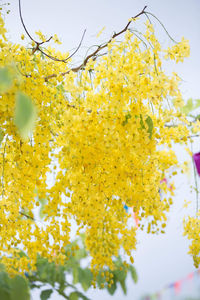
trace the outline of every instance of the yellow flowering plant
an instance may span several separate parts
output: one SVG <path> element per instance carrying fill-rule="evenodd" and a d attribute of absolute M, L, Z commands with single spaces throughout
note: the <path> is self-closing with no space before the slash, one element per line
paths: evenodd
<path fill-rule="evenodd" d="M 120 251 L 124 257 L 133 261 L 133 251 L 136 247 L 137 240 L 136 233 L 138 229 L 144 229 L 151 233 L 164 233 L 167 219 L 167 214 L 173 201 L 173 190 L 166 188 L 163 178 L 168 174 L 175 176 L 171 168 L 180 166 L 173 148 L 174 143 L 187 144 L 190 134 L 189 123 L 181 108 L 184 104 L 179 87 L 180 79 L 177 74 L 167 75 L 163 67 L 163 60 L 173 59 L 177 62 L 190 55 L 188 41 L 184 39 L 167 50 L 163 49 L 156 37 L 153 25 L 147 20 L 146 31 L 141 35 L 130 29 L 132 22 L 136 23 L 138 17 L 148 15 L 145 7 L 139 14 L 131 18 L 123 30 L 114 34 L 108 42 L 99 46 L 85 58 L 81 65 L 71 68 L 69 64 L 73 55 L 62 53 L 47 45 L 52 38 L 59 43 L 57 36 L 47 38 L 39 31 L 39 42 L 32 38 L 23 23 L 24 28 L 32 43 L 32 49 L 10 42 L 7 38 L 3 18 L 0 16 L 0 83 L 1 99 L 0 103 L 1 145 L 0 165 L 1 183 L 0 187 L 1 203 L 0 209 L 1 227 L 1 239 L 0 244 L 1 258 L 9 273 L 22 273 L 36 269 L 37 254 L 61 265 L 66 260 L 65 249 L 70 242 L 71 219 L 76 220 L 78 234 L 84 230 L 86 247 L 92 257 L 91 268 L 94 274 L 100 269 L 114 268 L 113 257 L 118 255 Z M 130 225 L 131 214 L 126 212 L 124 205 L 130 206 L 140 222 L 138 227 Z M 38 216 L 38 207 L 42 207 L 43 217 Z M 165 196 L 161 197 L 160 190 L 165 190 Z M 21 249 L 27 256 L 20 257 Z M 81 42 L 75 52 L 80 48 Z M 20 16 L 22 20 L 20 5 Z"/>

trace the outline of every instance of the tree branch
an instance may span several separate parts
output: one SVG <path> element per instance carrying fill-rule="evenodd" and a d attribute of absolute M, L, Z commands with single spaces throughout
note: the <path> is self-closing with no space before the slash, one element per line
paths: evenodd
<path fill-rule="evenodd" d="M 101 45 L 97 46 L 97 49 L 87 56 L 84 60 L 82 64 L 76 67 L 72 68 L 69 70 L 60 74 L 63 76 L 68 75 L 70 71 L 77 72 L 85 67 L 88 62 L 90 58 L 95 58 L 96 60 L 97 55 L 100 51 L 108 46 L 108 45 L 113 39 L 127 31 L 129 28 L 130 23 L 131 25 L 132 20 L 130 20 L 127 24 L 122 30 L 118 32 L 113 34 L 109 41 Z M 146 6 L 145 6 L 140 13 L 139 13 L 131 19 L 135 19 L 139 17 L 140 15 L 145 14 L 145 9 L 148 7 Z M 54 78 L 58 76 L 58 74 L 52 74 L 46 77 L 45 76 L 45 81 L 47 81 L 52 78 Z"/>
<path fill-rule="evenodd" d="M 108 47 L 108 45 L 113 39 L 127 31 L 129 28 L 129 26 L 133 20 L 146 13 L 145 8 L 146 10 L 147 6 L 144 6 L 144 7 L 141 12 L 140 12 L 131 19 L 121 31 L 118 32 L 113 34 L 109 41 L 101 45 L 97 46 L 97 49 L 87 56 L 84 60 L 80 65 L 60 74 L 53 74 L 49 75 L 44 78 L 46 82 L 50 79 L 53 78 L 57 77 L 59 75 L 63 76 L 68 75 L 70 71 L 74 72 L 78 72 L 80 70 L 84 69 L 91 57 L 94 61 L 95 60 L 100 56 L 102 56 L 106 54 L 107 53 L 100 54 L 98 53 L 102 50 L 107 47 Z M 78 50 L 80 49 L 83 39 L 85 35 L 86 29 L 84 31 L 82 37 L 78 46 L 74 52 L 65 59 L 59 59 L 48 54 L 41 49 L 40 46 L 45 43 L 49 42 L 52 38 L 52 36 L 48 39 L 46 41 L 40 42 L 36 41 L 31 35 L 28 31 L 25 25 L 22 14 L 21 4 L 21 0 L 19 0 L 19 13 L 21 22 L 24 29 L 29 38 L 36 44 L 35 48 L 33 48 L 32 53 L 33 54 L 37 51 L 39 51 L 44 55 L 50 59 L 54 60 L 55 61 L 62 62 L 66 63 L 71 57 L 75 55 Z"/>
<path fill-rule="evenodd" d="M 21 211 L 18 213 L 21 214 L 21 215 L 26 217 L 27 218 L 33 220 L 34 221 L 36 220 L 32 217 L 26 214 Z"/>

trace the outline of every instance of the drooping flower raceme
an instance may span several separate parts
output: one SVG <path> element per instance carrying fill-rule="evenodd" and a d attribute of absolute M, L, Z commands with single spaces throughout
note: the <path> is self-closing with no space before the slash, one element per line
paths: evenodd
<path fill-rule="evenodd" d="M 2 259 L 10 272 L 34 269 L 38 254 L 53 260 L 63 262 L 65 247 L 70 241 L 70 219 L 75 218 L 79 230 L 86 230 L 86 245 L 92 257 L 91 267 L 94 269 L 105 266 L 113 267 L 112 259 L 121 249 L 132 258 L 132 251 L 136 246 L 136 227 L 127 227 L 129 217 L 124 208 L 124 204 L 133 208 L 139 219 L 140 228 L 147 228 L 149 233 L 164 232 L 167 219 L 166 215 L 172 202 L 170 191 L 162 200 L 158 190 L 167 188 L 162 180 L 172 167 L 178 165 L 177 157 L 172 149 L 173 143 L 186 143 L 189 133 L 185 116 L 180 113 L 180 106 L 184 103 L 179 88 L 179 78 L 175 73 L 168 77 L 163 70 L 162 63 L 164 51 L 156 38 L 153 27 L 148 23 L 143 42 L 132 33 L 126 32 L 124 39 L 120 42 L 113 40 L 108 45 L 107 54 L 95 61 L 90 60 L 83 71 L 76 73 L 71 71 L 66 63 L 54 61 L 42 56 L 40 52 L 33 52 L 18 44 L 13 44 L 6 39 L 4 25 L 1 18 L 0 67 L 7 67 L 14 76 L 12 85 L 7 92 L 2 93 L 0 105 L 0 121 L 3 139 L 1 145 L 0 167 L 1 181 L 0 192 L 2 197 L 0 205 L 1 229 L 0 251 Z M 37 112 L 37 120 L 33 133 L 26 139 L 22 138 L 14 124 L 14 111 L 16 95 L 18 90 L 31 97 Z M 170 59 L 175 50 L 175 57 L 189 56 L 189 46 L 185 40 L 168 50 Z M 49 46 L 48 53 L 61 59 L 67 57 Z M 43 210 L 44 218 L 40 220 L 37 214 L 37 207 L 44 205 Z M 66 70 L 70 71 L 65 76 L 59 75 Z M 43 40 L 43 35 L 39 31 L 39 35 Z M 22 256 L 21 249 L 26 254 Z"/>

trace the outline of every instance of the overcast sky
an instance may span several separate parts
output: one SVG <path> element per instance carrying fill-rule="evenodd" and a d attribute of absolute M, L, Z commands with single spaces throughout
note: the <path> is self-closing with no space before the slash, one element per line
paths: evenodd
<path fill-rule="evenodd" d="M 191 47 L 191 57 L 185 61 L 182 65 L 171 64 L 167 70 L 178 72 L 183 81 L 181 88 L 184 98 L 188 99 L 189 97 L 200 98 L 200 1 L 198 0 L 129 0 L 75 0 L 71 1 L 67 0 L 21 0 L 24 18 L 27 27 L 31 34 L 40 29 L 41 31 L 50 36 L 55 33 L 60 37 L 63 43 L 58 49 L 68 51 L 78 45 L 80 39 L 85 27 L 87 30 L 83 45 L 76 58 L 76 61 L 81 60 L 85 54 L 88 47 L 108 39 L 114 31 L 118 31 L 126 25 L 128 19 L 141 11 L 145 4 L 148 6 L 148 10 L 156 15 L 164 24 L 174 39 L 180 40 L 182 36 L 189 39 Z M 195 196 L 189 193 L 189 184 L 186 177 L 179 176 L 176 182 L 177 190 L 174 199 L 175 204 L 169 216 L 169 220 L 166 234 L 157 236 L 148 235 L 141 233 L 138 234 L 138 246 L 135 255 L 135 264 L 139 277 L 139 281 L 137 285 L 133 285 L 130 279 L 127 300 L 138 299 L 144 294 L 158 291 L 168 284 L 183 277 L 194 270 L 192 259 L 187 255 L 188 247 L 188 241 L 181 236 L 182 232 L 182 216 L 188 212 L 182 208 L 184 199 L 195 201 Z M 19 17 L 17 0 L 9 0 L 11 12 L 6 21 L 9 31 L 9 35 L 12 40 L 19 42 L 21 34 L 24 33 Z M 88 295 L 94 300 L 99 300 L 103 298 L 107 300 L 112 298 L 105 292 L 90 291 Z M 166 45 L 170 43 L 164 31 L 156 24 L 159 36 L 161 42 Z M 106 29 L 99 40 L 95 36 L 105 25 Z M 125 299 L 120 290 L 113 298 L 117 300 Z M 187 158 L 183 153 L 180 148 L 177 148 L 181 160 Z M 195 151 L 200 151 L 200 141 L 195 142 Z M 38 293 L 33 293 L 33 300 L 39 300 Z M 173 299 L 167 293 L 163 299 Z M 194 284 L 191 289 L 196 291 L 198 287 Z M 53 296 L 51 299 L 59 300 L 61 297 Z M 186 287 L 183 293 L 189 292 L 189 288 Z M 192 214 L 194 211 L 195 202 L 191 209 Z"/>

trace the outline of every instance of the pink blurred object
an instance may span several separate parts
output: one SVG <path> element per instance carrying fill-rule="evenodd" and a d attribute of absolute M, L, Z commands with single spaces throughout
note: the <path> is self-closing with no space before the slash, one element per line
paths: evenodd
<path fill-rule="evenodd" d="M 175 292 L 176 294 L 180 293 L 181 288 L 182 280 L 178 280 L 180 281 L 176 281 L 174 284 Z"/>
<path fill-rule="evenodd" d="M 197 171 L 197 172 L 200 177 L 200 151 L 199 153 L 193 154 L 193 158 Z"/>
<path fill-rule="evenodd" d="M 167 180 L 168 179 L 164 178 L 160 181 L 160 183 L 164 183 L 163 182 L 167 184 Z"/>
<path fill-rule="evenodd" d="M 136 213 L 133 213 L 133 215 L 136 225 L 137 229 L 139 226 L 139 220 Z"/>
<path fill-rule="evenodd" d="M 133 209 L 132 212 L 132 217 L 134 218 L 135 224 L 138 229 L 139 226 L 139 218 L 137 217 L 137 213 L 133 212 Z"/>
<path fill-rule="evenodd" d="M 187 277 L 188 280 L 192 280 L 194 275 L 194 273 L 189 273 Z"/>

